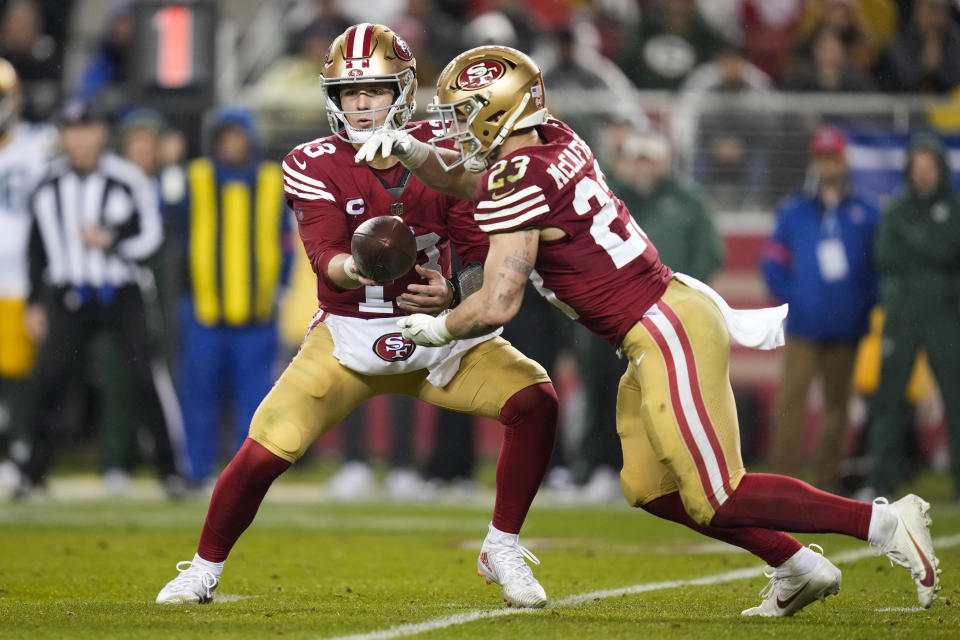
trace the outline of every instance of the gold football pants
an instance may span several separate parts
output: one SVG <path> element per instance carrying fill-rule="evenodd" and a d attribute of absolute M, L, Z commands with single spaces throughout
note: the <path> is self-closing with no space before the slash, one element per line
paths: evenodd
<path fill-rule="evenodd" d="M 640 506 L 669 493 L 679 491 L 686 510 L 697 523 L 709 524 L 715 512 L 736 488 L 745 471 L 741 460 L 737 415 L 729 379 L 730 337 L 719 308 L 704 294 L 673 279 L 656 307 L 629 331 L 620 347 L 630 362 L 620 382 L 617 405 L 617 421 L 624 459 L 621 480 L 625 497 L 632 506 Z"/>
<path fill-rule="evenodd" d="M 421 370 L 396 375 L 364 375 L 344 367 L 333 355 L 334 344 L 328 329 L 321 323 L 310 331 L 297 354 L 261 403 L 252 420 L 249 436 L 276 455 L 291 462 L 298 460 L 314 441 L 334 427 L 352 410 L 367 399 L 382 394 L 401 394 L 414 397 L 441 408 L 497 419 L 501 409 L 511 396 L 529 386 L 550 381 L 545 371 L 539 364 L 523 355 L 505 340 L 497 337 L 474 346 L 463 355 L 458 372 L 443 389 L 426 382 L 427 371 Z"/>

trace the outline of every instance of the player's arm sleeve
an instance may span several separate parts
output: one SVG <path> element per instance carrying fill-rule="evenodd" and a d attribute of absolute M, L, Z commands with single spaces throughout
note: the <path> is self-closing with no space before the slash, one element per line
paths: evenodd
<path fill-rule="evenodd" d="M 764 247 L 761 268 L 770 291 L 775 297 L 784 302 L 791 302 L 794 284 L 793 263 L 793 255 L 789 238 L 790 234 L 787 211 L 784 207 L 779 211 L 775 230 Z"/>
<path fill-rule="evenodd" d="M 295 214 L 298 221 L 298 231 L 307 256 L 315 273 L 323 280 L 326 286 L 336 291 L 343 291 L 328 275 L 328 265 L 333 257 L 342 253 L 350 253 L 350 234 L 343 211 L 339 207 L 327 184 L 320 177 L 308 175 L 294 168 L 295 160 L 295 150 L 285 158 L 281 165 L 284 181 L 284 192 L 287 204 Z"/>
<path fill-rule="evenodd" d="M 350 234 L 343 212 L 331 204 L 324 202 L 307 202 L 292 200 L 289 205 L 297 213 L 299 234 L 307 256 L 314 271 L 331 290 L 343 291 L 328 275 L 328 267 L 332 258 L 339 254 L 350 253 Z"/>

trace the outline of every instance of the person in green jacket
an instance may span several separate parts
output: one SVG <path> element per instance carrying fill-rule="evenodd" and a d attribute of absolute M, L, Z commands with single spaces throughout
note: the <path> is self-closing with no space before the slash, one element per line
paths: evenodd
<path fill-rule="evenodd" d="M 883 335 L 880 380 L 876 394 L 870 444 L 872 467 L 870 490 L 880 494 L 894 489 L 901 481 L 902 444 L 905 438 L 904 394 L 918 349 L 925 348 L 944 400 L 949 438 L 951 469 L 955 490 L 960 490 L 960 194 L 951 186 L 945 148 L 939 139 L 929 134 L 918 134 L 911 139 L 906 168 L 907 187 L 881 218 L 875 239 L 874 256 L 880 275 L 880 300 L 886 315 Z"/>
<path fill-rule="evenodd" d="M 724 247 L 715 227 L 707 201 L 698 186 L 672 173 L 669 142 L 657 133 L 630 134 L 623 140 L 619 161 L 607 178 L 611 187 L 625 203 L 636 221 L 657 248 L 661 261 L 674 270 L 706 282 L 724 262 Z"/>
<path fill-rule="evenodd" d="M 706 199 L 697 186 L 672 173 L 670 145 L 666 138 L 655 132 L 633 133 L 624 137 L 606 175 L 609 186 L 623 201 L 641 228 L 657 248 L 661 261 L 676 271 L 707 282 L 724 262 L 724 247 L 715 227 Z M 614 429 L 616 388 L 625 365 L 609 349 L 607 344 L 585 331 L 579 331 L 575 343 L 584 381 L 586 405 L 586 433 L 581 449 L 583 459 L 575 463 L 574 478 L 579 481 L 587 480 L 583 497 L 590 502 L 617 501 L 622 500 L 619 473 L 622 463 L 619 443 Z"/>

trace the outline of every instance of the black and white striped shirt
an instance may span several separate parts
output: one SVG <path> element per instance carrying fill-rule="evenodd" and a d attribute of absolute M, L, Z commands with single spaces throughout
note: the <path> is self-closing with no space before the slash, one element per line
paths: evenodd
<path fill-rule="evenodd" d="M 97 169 L 87 175 L 81 175 L 72 170 L 65 157 L 54 158 L 46 177 L 32 194 L 30 205 L 33 222 L 30 245 L 30 301 L 37 301 L 44 285 L 56 287 L 114 287 L 137 282 L 141 264 L 160 247 L 163 239 L 162 220 L 159 212 L 156 186 L 138 167 L 114 154 L 106 153 L 101 156 Z M 114 245 L 106 251 L 84 244 L 82 236 L 83 228 L 102 227 L 114 235 Z"/>

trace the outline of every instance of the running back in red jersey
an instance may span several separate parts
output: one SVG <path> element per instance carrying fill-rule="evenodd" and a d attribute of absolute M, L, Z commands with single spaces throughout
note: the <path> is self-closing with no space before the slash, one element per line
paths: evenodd
<path fill-rule="evenodd" d="M 531 279 L 542 295 L 569 316 L 618 346 L 625 334 L 662 295 L 673 272 L 660 262 L 656 249 L 630 215 L 626 207 L 610 190 L 589 146 L 562 121 L 551 119 L 537 128 L 544 144 L 523 148 L 507 155 L 491 166 L 476 189 L 474 217 L 480 229 L 487 233 L 509 232 L 527 228 L 558 228 L 566 235 L 551 243 L 541 240 Z"/>
<path fill-rule="evenodd" d="M 463 263 L 484 262 L 488 243 L 485 234 L 477 228 L 472 218 L 472 204 L 427 188 L 399 163 L 388 170 L 375 170 L 364 163 L 354 163 L 355 148 L 333 135 L 302 144 L 292 150 L 282 161 L 285 192 L 289 205 L 297 216 L 299 233 L 314 272 L 318 275 L 317 293 L 320 309 L 342 316 L 372 318 L 405 315 L 396 304 L 396 298 L 406 292 L 408 284 L 421 282 L 420 276 L 412 269 L 389 285 L 364 287 L 352 290 L 342 290 L 327 277 L 327 266 L 331 258 L 338 253 L 350 253 L 351 238 L 358 227 L 367 220 L 384 215 L 397 215 L 414 231 L 416 246 L 416 263 L 437 270 L 447 277 L 451 276 L 451 243 Z M 439 123 L 420 122 L 407 125 L 416 138 L 425 141 L 437 135 Z"/>

